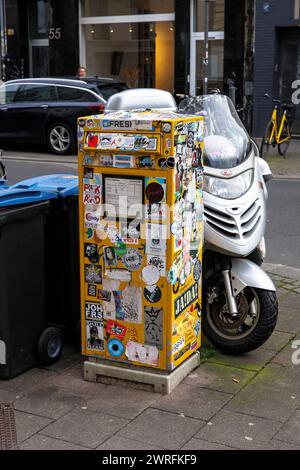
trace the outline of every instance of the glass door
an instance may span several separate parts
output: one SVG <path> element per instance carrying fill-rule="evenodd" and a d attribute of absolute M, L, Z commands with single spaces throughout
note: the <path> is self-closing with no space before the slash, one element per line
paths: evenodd
<path fill-rule="evenodd" d="M 49 77 L 49 40 L 30 40 L 30 77 Z"/>

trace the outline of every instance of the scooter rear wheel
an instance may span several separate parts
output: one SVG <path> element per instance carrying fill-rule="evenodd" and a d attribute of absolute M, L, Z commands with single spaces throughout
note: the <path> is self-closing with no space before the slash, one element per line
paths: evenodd
<path fill-rule="evenodd" d="M 239 314 L 237 318 L 233 319 L 227 310 L 225 296 L 222 301 L 214 301 L 211 305 L 206 300 L 205 311 L 203 317 L 203 332 L 207 339 L 223 353 L 233 355 L 238 355 L 246 353 L 256 349 L 266 342 L 271 335 L 276 325 L 278 314 L 278 304 L 276 292 L 259 289 L 255 289 L 246 287 L 237 298 L 239 309 Z M 253 321 L 251 325 L 251 318 Z"/>

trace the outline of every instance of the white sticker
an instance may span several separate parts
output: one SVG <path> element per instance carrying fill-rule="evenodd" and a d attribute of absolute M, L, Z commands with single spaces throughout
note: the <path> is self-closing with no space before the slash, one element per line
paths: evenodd
<path fill-rule="evenodd" d="M 116 310 L 115 299 L 113 295 L 113 291 L 114 291 L 118 292 L 120 288 L 120 283 L 119 281 L 103 279 L 103 291 L 107 292 L 111 292 L 111 295 L 107 298 L 109 299 L 102 302 L 102 303 L 104 315 L 104 319 L 109 319 L 116 320 Z"/>
<path fill-rule="evenodd" d="M 109 270 L 105 272 L 105 277 L 112 280 L 118 280 L 122 282 L 131 282 L 132 278 L 132 273 L 126 270 L 118 269 L 112 269 L 114 270 Z"/>
<path fill-rule="evenodd" d="M 157 366 L 159 362 L 159 351 L 157 347 L 134 342 L 129 340 L 126 345 L 126 349 L 125 353 L 127 357 L 130 361 L 143 363 L 150 365 Z"/>
<path fill-rule="evenodd" d="M 86 345 L 87 349 L 93 350 L 104 351 L 104 335 L 103 322 L 99 321 L 86 321 Z"/>
<path fill-rule="evenodd" d="M 166 259 L 165 257 L 150 255 L 148 255 L 147 258 L 147 263 L 148 265 L 152 265 L 158 268 L 161 276 L 165 276 L 166 274 Z"/>
<path fill-rule="evenodd" d="M 149 255 L 166 255 L 166 248 L 167 228 L 165 225 L 155 224 L 146 224 L 146 253 Z"/>
<path fill-rule="evenodd" d="M 142 271 L 142 278 L 144 282 L 148 285 L 155 285 L 158 281 L 160 277 L 160 273 L 159 269 L 155 266 L 151 265 L 147 265 L 149 266 L 144 267 Z"/>
<path fill-rule="evenodd" d="M 185 338 L 182 337 L 181 339 L 176 342 L 173 346 L 172 351 L 173 354 L 175 354 L 183 348 L 185 344 Z"/>
<path fill-rule="evenodd" d="M 124 321 L 131 323 L 142 323 L 142 288 L 134 286 L 127 285 L 122 293 L 122 303 L 124 314 Z"/>

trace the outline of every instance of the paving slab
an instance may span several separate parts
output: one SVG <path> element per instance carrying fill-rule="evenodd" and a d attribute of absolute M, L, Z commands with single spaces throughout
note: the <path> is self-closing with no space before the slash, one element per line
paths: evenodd
<path fill-rule="evenodd" d="M 275 421 L 229 411 L 223 410 L 211 420 L 211 422 L 201 429 L 195 436 L 197 438 L 239 449 L 247 449 L 251 450 L 256 449 L 263 445 L 266 445 L 280 428 L 281 423 Z"/>
<path fill-rule="evenodd" d="M 299 333 L 300 331 L 300 306 L 294 310 L 293 311 L 290 307 L 286 307 L 280 306 L 280 314 L 279 314 L 277 323 L 276 327 L 276 331 L 279 331 L 287 333 L 292 333 L 295 335 Z M 289 314 L 283 314 L 284 308 L 288 313 Z"/>
<path fill-rule="evenodd" d="M 54 372 L 58 372 L 59 373 L 63 372 L 73 366 L 83 363 L 83 357 L 79 351 L 78 352 L 78 348 L 70 347 L 66 347 L 65 346 L 61 357 L 59 361 L 58 361 L 52 365 L 47 367 L 44 367 L 44 369 Z"/>
<path fill-rule="evenodd" d="M 285 441 L 289 443 L 293 443 L 299 445 L 300 447 L 300 410 L 296 410 L 292 417 L 291 418 L 280 430 L 275 436 L 277 440 Z"/>
<path fill-rule="evenodd" d="M 295 352 L 295 348 L 292 348 L 293 341 L 299 341 L 300 339 L 300 335 L 297 335 L 292 342 L 288 343 L 288 345 L 284 348 L 272 359 L 271 363 L 276 363 L 281 365 L 285 367 L 292 367 L 293 365 L 292 357 Z M 300 365 L 296 366 L 299 371 L 299 375 L 300 373 Z"/>
<path fill-rule="evenodd" d="M 228 410 L 268 419 L 284 423 L 288 420 L 295 410 L 300 402 L 300 395 L 295 396 L 291 394 L 289 390 L 272 390 L 272 392 L 267 388 L 263 388 L 252 384 L 248 385 L 226 405 L 225 409 Z"/>
<path fill-rule="evenodd" d="M 181 384 L 170 394 L 163 397 L 155 403 L 152 407 L 158 409 L 184 415 L 185 416 L 200 419 L 206 421 L 216 414 L 232 397 L 233 395 L 217 391 L 210 390 L 196 386 L 184 384 Z"/>
<path fill-rule="evenodd" d="M 93 449 L 97 447 L 108 438 L 113 435 L 129 422 L 122 418 L 121 418 L 88 410 L 76 409 L 51 424 L 43 430 L 41 434 L 58 439 L 61 439 L 66 441 Z"/>
<path fill-rule="evenodd" d="M 27 413 L 16 411 L 15 416 L 17 433 L 18 445 L 24 441 L 41 430 L 53 421 L 49 419 L 42 417 Z"/>
<path fill-rule="evenodd" d="M 132 421 L 117 434 L 120 436 L 135 440 L 161 448 L 172 450 L 180 449 L 197 431 L 206 424 L 205 422 L 200 420 L 181 416 L 177 414 L 155 409 L 148 409 Z"/>
<path fill-rule="evenodd" d="M 108 386 L 99 393 L 97 397 L 86 401 L 86 405 L 89 410 L 98 411 L 129 419 L 133 419 L 145 409 L 155 403 L 160 397 L 160 395 L 152 392 L 149 392 L 132 388 L 128 388 L 120 386 Z"/>
<path fill-rule="evenodd" d="M 263 344 L 262 348 L 265 349 L 270 349 L 270 350 L 278 352 L 282 350 L 289 342 L 293 338 L 294 334 L 292 333 L 287 333 L 279 331 L 274 331 L 269 339 Z"/>
<path fill-rule="evenodd" d="M 31 390 L 37 386 L 40 385 L 47 380 L 56 377 L 56 373 L 36 367 L 27 371 L 12 379 L 8 380 L 0 380 L 0 390 L 9 390 L 14 392 L 18 395 L 23 394 Z"/>
<path fill-rule="evenodd" d="M 17 410 L 46 417 L 53 419 L 57 419 L 72 410 L 74 407 L 82 405 L 85 403 L 85 397 L 72 390 L 57 387 L 57 386 L 49 384 L 36 388 L 24 397 L 19 399 L 15 403 L 15 407 Z"/>
<path fill-rule="evenodd" d="M 78 445 L 67 442 L 59 439 L 55 439 L 42 435 L 36 434 L 24 442 L 19 446 L 20 450 L 67 450 L 65 451 L 74 450 L 89 450 L 91 449 Z"/>
<path fill-rule="evenodd" d="M 0 403 L 13 403 L 20 395 L 12 391 L 8 390 L 1 390 L 0 388 Z"/>
<path fill-rule="evenodd" d="M 279 364 L 272 362 L 265 367 L 259 374 L 257 374 L 251 382 L 251 384 L 261 388 L 280 392 L 283 390 L 290 393 L 290 395 L 296 397 L 300 396 L 300 371 L 299 366 L 294 366 L 292 365 L 285 367 Z"/>
<path fill-rule="evenodd" d="M 255 376 L 256 372 L 249 371 L 220 364 L 210 363 L 207 362 L 203 364 L 186 378 L 183 383 L 190 385 L 202 387 L 209 389 L 232 394 L 236 394 L 242 388 Z"/>
<path fill-rule="evenodd" d="M 300 450 L 300 443 L 299 445 L 291 443 L 281 441 L 276 439 L 272 439 L 271 441 L 266 444 L 263 448 L 263 450 Z"/>
<path fill-rule="evenodd" d="M 159 448 L 155 446 L 152 446 L 148 444 L 136 441 L 132 439 L 128 439 L 118 435 L 118 436 L 115 435 L 109 439 L 99 446 L 96 450 L 108 450 L 112 451 L 117 450 L 162 450 L 162 448 Z"/>
<path fill-rule="evenodd" d="M 275 358 L 276 352 L 274 351 L 261 348 L 243 355 L 237 356 L 232 356 L 223 354 L 217 351 L 213 357 L 208 360 L 209 363 L 215 363 L 244 369 L 252 371 L 258 371 L 262 369 L 267 363 L 271 361 L 274 356 Z"/>
<path fill-rule="evenodd" d="M 107 386 L 99 383 L 94 383 L 83 380 L 83 364 L 79 363 L 64 370 L 60 373 L 56 373 L 54 382 L 56 386 L 70 389 L 87 397 L 90 397 L 103 394 L 102 393 Z M 51 384 L 52 378 L 46 382 Z"/>
<path fill-rule="evenodd" d="M 236 450 L 235 448 L 220 444 L 219 444 L 196 438 L 193 438 L 185 444 L 185 445 L 180 449 L 185 451 L 192 450 Z"/>

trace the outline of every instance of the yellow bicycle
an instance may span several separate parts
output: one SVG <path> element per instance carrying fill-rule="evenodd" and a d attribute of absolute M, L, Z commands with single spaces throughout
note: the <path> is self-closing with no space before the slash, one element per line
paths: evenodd
<path fill-rule="evenodd" d="M 291 139 L 292 117 L 290 112 L 293 108 L 292 102 L 276 100 L 266 93 L 266 94 L 263 96 L 272 100 L 274 104 L 274 106 L 271 119 L 268 123 L 262 141 L 260 151 L 262 157 L 266 158 L 271 145 L 274 147 L 277 145 L 279 154 L 285 156 L 287 152 Z M 279 113 L 279 108 L 281 108 L 283 112 Z"/>

